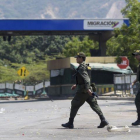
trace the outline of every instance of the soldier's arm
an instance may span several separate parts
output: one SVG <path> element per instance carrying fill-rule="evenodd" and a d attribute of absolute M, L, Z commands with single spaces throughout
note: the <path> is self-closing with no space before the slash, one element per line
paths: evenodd
<path fill-rule="evenodd" d="M 71 88 L 73 91 L 75 89 L 77 85 L 75 83 Z"/>
<path fill-rule="evenodd" d="M 85 87 L 88 91 L 90 87 L 90 79 L 87 72 L 86 67 L 82 65 L 83 66 L 80 66 L 78 71 L 80 75 L 81 75 L 84 80 L 85 86 Z"/>
<path fill-rule="evenodd" d="M 137 79 L 132 82 L 132 87 L 138 80 Z"/>
<path fill-rule="evenodd" d="M 140 73 L 139 72 L 139 67 L 137 67 L 137 76 L 135 80 L 133 81 L 131 85 L 133 86 L 138 80 L 139 78 Z"/>

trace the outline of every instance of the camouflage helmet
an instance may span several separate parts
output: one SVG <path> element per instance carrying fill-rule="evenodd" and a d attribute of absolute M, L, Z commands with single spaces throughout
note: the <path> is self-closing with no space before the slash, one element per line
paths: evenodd
<path fill-rule="evenodd" d="M 77 53 L 77 55 L 75 57 L 75 58 L 80 57 L 84 57 L 85 58 L 86 57 L 85 53 L 81 52 Z"/>

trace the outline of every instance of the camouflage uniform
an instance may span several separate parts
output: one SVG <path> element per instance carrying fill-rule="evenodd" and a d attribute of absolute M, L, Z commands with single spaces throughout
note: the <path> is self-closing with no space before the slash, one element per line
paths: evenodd
<path fill-rule="evenodd" d="M 77 69 L 76 82 L 76 86 L 77 84 L 78 89 L 75 96 L 72 101 L 71 104 L 71 109 L 70 118 L 75 118 L 76 115 L 78 110 L 85 102 L 86 101 L 90 106 L 99 116 L 103 116 L 103 114 L 96 100 L 96 98 L 94 98 L 87 93 L 87 90 L 90 89 L 92 90 L 90 84 L 90 79 L 87 71 L 87 67 L 84 62 L 82 63 L 81 63 Z"/>
<path fill-rule="evenodd" d="M 140 114 L 140 87 L 139 87 L 135 100 L 135 104 L 137 109 L 137 113 Z M 139 81 L 140 83 L 140 63 L 137 68 L 137 81 Z"/>
<path fill-rule="evenodd" d="M 138 116 L 137 120 L 133 123 L 131 124 L 134 125 L 140 125 L 140 86 L 137 92 L 136 98 L 135 99 L 135 103 L 137 111 L 137 116 Z M 140 82 L 140 63 L 137 67 L 137 77 L 134 83 L 139 82 Z M 139 58 L 140 56 L 140 50 L 135 50 L 134 54 L 133 52 L 132 55 L 136 57 L 136 59 L 140 62 Z"/>
<path fill-rule="evenodd" d="M 78 89 L 77 90 L 76 94 L 71 103 L 71 108 L 69 122 L 65 124 L 62 124 L 63 127 L 73 128 L 73 122 L 76 115 L 79 109 L 85 102 L 86 101 L 90 106 L 99 116 L 101 120 L 101 122 L 99 126 L 98 127 L 98 128 L 102 128 L 108 124 L 108 122 L 106 121 L 100 108 L 95 97 L 89 95 L 88 92 L 89 88 L 92 92 L 92 87 L 90 85 L 90 80 L 88 72 L 88 68 L 90 68 L 85 64 L 84 60 L 79 66 L 76 71 L 77 71 L 76 74 L 76 85 Z M 79 54 L 75 57 L 84 57 L 85 55 L 85 54 L 81 52 L 82 53 L 77 53 Z"/>

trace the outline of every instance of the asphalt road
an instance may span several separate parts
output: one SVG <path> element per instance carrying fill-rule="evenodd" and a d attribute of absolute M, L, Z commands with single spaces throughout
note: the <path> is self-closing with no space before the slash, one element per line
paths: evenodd
<path fill-rule="evenodd" d="M 86 103 L 81 107 L 75 119 L 75 124 L 74 122 L 75 129 L 66 129 L 61 127 L 61 124 L 67 122 L 69 117 L 70 108 L 71 100 L 54 100 L 53 102 L 48 100 L 38 101 L 35 100 L 31 101 L 0 101 L 0 109 L 5 108 L 5 111 L 3 112 L 0 110 L 0 140 L 95 140 L 93 139 L 100 140 L 119 140 L 117 139 L 124 140 L 138 140 L 140 136 L 140 127 L 132 127 L 130 124 L 136 120 L 136 109 L 133 101 L 119 100 L 99 100 L 98 102 L 105 116 L 111 125 L 114 125 L 119 127 L 127 125 L 131 128 L 131 132 L 108 132 L 106 128 L 100 129 L 97 128 L 100 122 L 100 121 L 96 113 L 92 111 L 88 104 Z"/>

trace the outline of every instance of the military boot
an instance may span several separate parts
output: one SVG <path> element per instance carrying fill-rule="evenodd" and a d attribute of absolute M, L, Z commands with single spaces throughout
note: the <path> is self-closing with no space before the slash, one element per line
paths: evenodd
<path fill-rule="evenodd" d="M 96 128 L 103 128 L 109 124 L 106 120 L 104 116 L 99 116 L 101 120 L 101 122 L 99 126 Z"/>
<path fill-rule="evenodd" d="M 138 113 L 138 117 L 137 121 L 136 121 L 133 123 L 131 124 L 135 126 L 140 125 L 140 113 Z"/>
<path fill-rule="evenodd" d="M 64 126 L 62 127 L 73 129 L 74 127 L 73 123 L 74 119 L 73 118 L 69 118 L 69 122 L 61 125 Z"/>
<path fill-rule="evenodd" d="M 133 123 L 131 124 L 134 126 L 140 125 L 140 120 L 138 120 Z"/>

